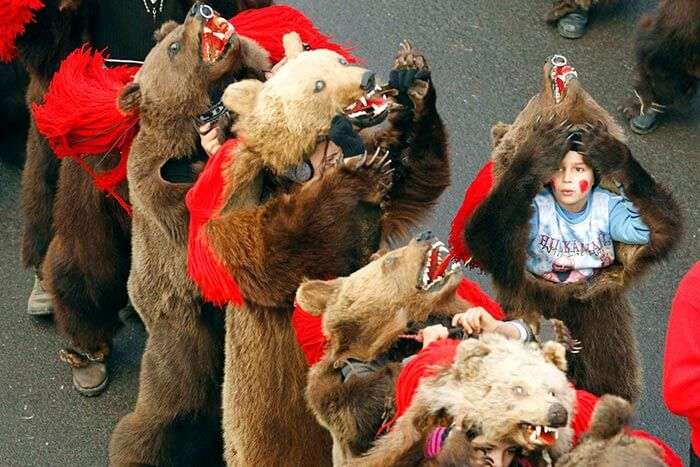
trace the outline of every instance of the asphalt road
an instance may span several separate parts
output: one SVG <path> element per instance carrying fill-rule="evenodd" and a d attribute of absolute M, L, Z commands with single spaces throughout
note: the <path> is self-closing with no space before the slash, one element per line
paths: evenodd
<path fill-rule="evenodd" d="M 580 80 L 603 106 L 612 110 L 628 92 L 633 67 L 631 34 L 642 11 L 653 8 L 654 1 L 626 2 L 604 18 L 595 19 L 586 37 L 574 42 L 561 38 L 540 19 L 550 2 L 542 0 L 446 0 L 423 2 L 325 0 L 289 2 L 305 11 L 321 29 L 333 33 L 338 40 L 352 42 L 369 67 L 386 77 L 399 41 L 407 39 L 424 52 L 431 64 L 439 98 L 439 108 L 450 133 L 453 179 L 428 226 L 445 239 L 453 216 L 466 187 L 489 154 L 489 127 L 497 121 L 510 121 L 539 88 L 541 63 L 551 53 L 564 53 L 579 72 Z M 64 343 L 50 320 L 32 320 L 24 312 L 33 277 L 19 262 L 19 170 L 0 164 L 0 332 L 0 465 L 105 466 L 110 429 L 134 404 L 138 386 L 138 372 L 145 334 L 141 326 L 129 321 L 117 338 L 111 360 L 112 378 L 108 391 L 98 398 L 82 398 L 72 389 L 69 369 L 58 360 L 57 351 Z M 673 116 L 670 123 L 648 137 L 629 135 L 632 152 L 659 181 L 670 186 L 683 206 L 687 221 L 686 235 L 668 261 L 654 268 L 630 295 L 636 309 L 636 327 L 643 356 L 645 383 L 643 396 L 637 407 L 636 425 L 665 439 L 682 455 L 686 457 L 688 430 L 684 421 L 666 412 L 659 393 L 666 318 L 674 291 L 681 277 L 700 256 L 698 243 L 700 192 L 697 187 L 700 176 L 700 102 L 699 98 L 689 110 Z M 488 285 L 488 277 L 471 275 L 483 284 Z"/>

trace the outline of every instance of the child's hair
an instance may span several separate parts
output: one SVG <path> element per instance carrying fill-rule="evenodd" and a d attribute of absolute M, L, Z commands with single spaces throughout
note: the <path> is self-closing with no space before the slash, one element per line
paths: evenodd
<path fill-rule="evenodd" d="M 585 164 L 592 169 L 594 175 L 594 179 L 593 184 L 591 189 L 595 188 L 599 184 L 600 180 L 600 175 L 598 171 L 587 156 L 583 155 L 582 156 Z M 581 142 L 582 136 L 580 131 L 575 130 L 570 133 L 569 138 L 571 142 Z"/>

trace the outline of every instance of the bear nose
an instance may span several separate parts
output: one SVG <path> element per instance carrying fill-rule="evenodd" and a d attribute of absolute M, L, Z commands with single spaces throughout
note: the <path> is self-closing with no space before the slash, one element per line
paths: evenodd
<path fill-rule="evenodd" d="M 427 230 L 418 234 L 415 238 L 416 241 L 420 243 L 421 242 L 426 242 L 434 238 L 432 231 L 428 230 Z"/>
<path fill-rule="evenodd" d="M 566 409 L 561 403 L 556 403 L 549 407 L 547 419 L 549 426 L 556 427 L 561 427 L 565 426 L 568 420 L 568 413 Z"/>
<path fill-rule="evenodd" d="M 365 71 L 362 76 L 361 84 L 360 88 L 366 91 L 372 91 L 375 87 L 375 74 L 370 71 Z"/>
<path fill-rule="evenodd" d="M 200 2 L 195 2 L 190 11 L 188 15 L 193 16 L 201 21 L 205 21 L 211 18 L 215 15 L 214 9 L 210 6 L 204 3 Z"/>

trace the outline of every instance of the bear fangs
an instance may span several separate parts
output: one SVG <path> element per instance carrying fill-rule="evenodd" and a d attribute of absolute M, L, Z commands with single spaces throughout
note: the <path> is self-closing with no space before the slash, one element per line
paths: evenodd
<path fill-rule="evenodd" d="M 441 241 L 435 241 L 431 246 L 426 253 L 424 265 L 419 276 L 418 288 L 424 291 L 428 291 L 434 288 L 452 274 L 460 269 L 460 262 L 455 260 L 451 255 L 449 251 Z"/>

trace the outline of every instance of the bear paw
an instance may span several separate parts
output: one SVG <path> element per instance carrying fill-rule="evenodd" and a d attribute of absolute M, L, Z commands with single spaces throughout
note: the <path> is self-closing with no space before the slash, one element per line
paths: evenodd
<path fill-rule="evenodd" d="M 641 101 L 635 96 L 629 96 L 621 105 L 618 109 L 621 114 L 623 115 L 626 120 L 630 120 L 635 117 L 641 114 Z"/>
<path fill-rule="evenodd" d="M 571 147 L 571 136 L 572 125 L 566 120 L 559 122 L 552 116 L 548 118 L 538 117 L 533 126 L 530 135 L 518 151 L 518 158 L 533 158 L 532 168 L 533 172 L 542 183 L 547 183 L 553 174 L 559 167 L 560 162 Z"/>
<path fill-rule="evenodd" d="M 390 73 L 389 86 L 399 91 L 397 98 L 400 104 L 414 107 L 419 114 L 424 107 L 424 102 L 430 93 L 431 87 L 430 74 L 430 70 L 424 56 L 413 49 L 409 42 L 405 41 L 400 44 L 400 48 L 395 59 L 394 66 Z"/>
<path fill-rule="evenodd" d="M 392 186 L 394 169 L 391 166 L 391 159 L 388 152 L 379 148 L 371 156 L 366 153 L 362 156 L 340 159 L 338 164 L 345 175 L 358 182 L 356 185 L 356 191 L 362 201 L 374 204 L 380 204 L 387 195 Z"/>
<path fill-rule="evenodd" d="M 585 124 L 580 131 L 581 137 L 581 141 L 575 144 L 573 148 L 586 157 L 602 175 L 619 170 L 624 164 L 628 158 L 629 150 L 626 145 L 612 136 L 604 122 L 598 122 L 595 124 Z"/>

